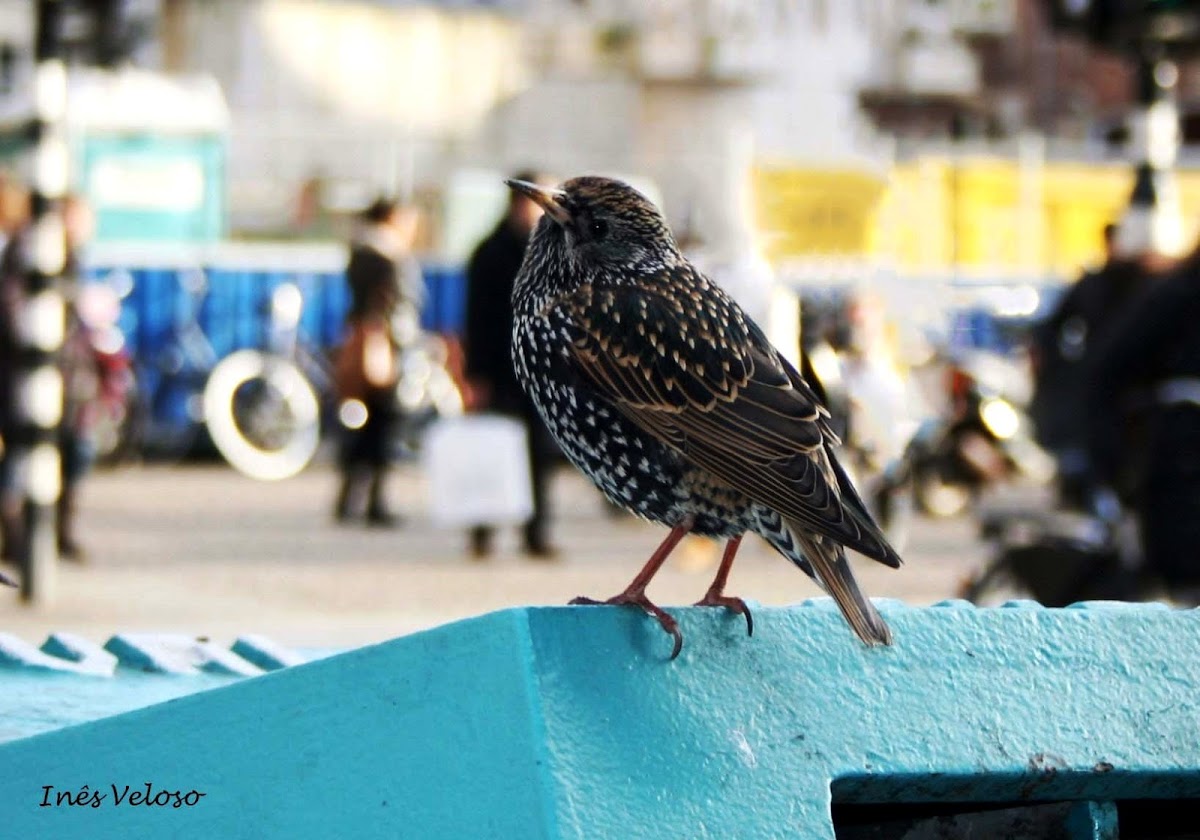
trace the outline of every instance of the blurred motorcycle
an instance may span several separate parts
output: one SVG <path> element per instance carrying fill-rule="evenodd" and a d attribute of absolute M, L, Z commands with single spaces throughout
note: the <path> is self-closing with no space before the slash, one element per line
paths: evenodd
<path fill-rule="evenodd" d="M 914 496 L 918 508 L 927 515 L 942 518 L 959 515 L 983 489 L 993 484 L 1021 477 L 1044 483 L 1054 475 L 1054 460 L 1034 442 L 1031 424 L 1022 407 L 1027 399 L 1028 383 L 1014 360 L 989 351 L 969 351 L 947 365 L 945 379 L 947 409 L 942 416 L 927 419 L 919 427 L 904 456 L 912 476 Z"/>
<path fill-rule="evenodd" d="M 90 347 L 96 370 L 96 394 L 86 404 L 87 416 L 84 421 L 95 462 L 103 466 L 115 465 L 135 455 L 137 450 L 136 425 L 138 401 L 136 381 L 131 357 L 127 349 L 125 336 L 118 323 L 121 309 L 121 301 L 130 289 L 116 282 L 97 281 L 81 285 L 74 302 L 74 313 Z"/>
<path fill-rule="evenodd" d="M 1135 517 L 1118 503 L 1114 494 L 1096 494 L 1085 510 L 1047 508 L 994 509 L 981 519 L 981 535 L 991 545 L 992 557 L 984 568 L 964 581 L 958 595 L 977 604 L 1015 595 L 1031 598 L 1048 607 L 1061 607 L 1087 600 L 1143 600 L 1158 594 L 1155 582 L 1142 563 Z"/>

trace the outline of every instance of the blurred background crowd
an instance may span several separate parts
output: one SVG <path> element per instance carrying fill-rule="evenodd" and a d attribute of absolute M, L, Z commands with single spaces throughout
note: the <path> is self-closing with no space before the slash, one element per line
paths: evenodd
<path fill-rule="evenodd" d="M 515 381 L 508 358 L 509 291 L 538 208 L 504 189 L 506 176 L 551 183 L 583 173 L 624 177 L 662 206 L 682 248 L 740 301 L 823 390 L 857 481 L 902 552 L 924 521 L 964 518 L 990 561 L 940 596 L 1024 592 L 1052 604 L 1096 597 L 1193 599 L 1200 576 L 1200 348 L 1193 348 L 1200 280 L 1192 252 L 1200 215 L 1200 4 L 1178 0 L 328 0 L 61 0 L 57 43 L 67 69 L 58 124 L 70 174 L 51 202 L 39 182 L 46 132 L 36 130 L 41 2 L 0 0 L 0 233 L 4 315 L 0 327 L 0 509 L 8 574 L 27 583 L 40 520 L 29 515 L 21 404 L 32 382 L 23 340 L 41 218 L 61 210 L 66 332 L 55 362 L 62 374 L 61 475 L 54 559 L 84 560 L 87 536 L 74 529 L 79 479 L 103 482 L 105 473 L 228 463 L 230 472 L 271 483 L 326 469 L 339 476 L 313 507 L 344 528 L 360 521 L 394 530 L 396 547 L 421 518 L 439 522 L 451 552 L 483 559 L 495 551 L 496 525 L 519 524 L 520 551 L 533 559 L 563 559 L 552 478 L 560 461 Z M 414 498 L 408 477 L 419 473 L 433 488 L 428 500 Z"/>

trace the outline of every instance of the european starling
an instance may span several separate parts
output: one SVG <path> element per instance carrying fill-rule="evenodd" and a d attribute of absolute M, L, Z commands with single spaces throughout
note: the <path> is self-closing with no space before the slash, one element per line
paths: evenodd
<path fill-rule="evenodd" d="M 728 540 L 717 575 L 699 605 L 724 607 L 743 615 L 752 635 L 753 621 L 744 601 L 723 592 L 742 535 L 754 531 L 830 593 L 858 637 L 868 645 L 891 643 L 890 630 L 854 581 L 843 546 L 896 568 L 901 562 L 871 517 L 830 448 L 838 442 L 828 423 L 829 415 L 810 387 L 737 304 L 682 256 L 660 211 L 644 196 L 619 180 L 580 176 L 552 190 L 521 181 L 507 181 L 546 210 L 532 234 L 514 290 L 513 357 L 518 376 L 568 458 L 614 502 L 645 518 L 671 527 L 669 535 L 624 592 L 603 602 L 578 597 L 571 603 L 635 605 L 656 618 L 674 638 L 673 659 L 683 647 L 677 621 L 645 596 L 646 586 L 678 542 L 689 532 Z"/>

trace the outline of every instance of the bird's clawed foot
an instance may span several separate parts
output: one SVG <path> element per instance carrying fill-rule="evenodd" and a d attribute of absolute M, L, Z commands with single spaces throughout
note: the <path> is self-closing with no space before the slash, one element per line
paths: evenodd
<path fill-rule="evenodd" d="M 702 599 L 694 604 L 694 606 L 711 607 L 723 607 L 734 613 L 743 615 L 746 621 L 748 636 L 752 636 L 754 627 L 752 614 L 742 598 L 724 595 L 719 591 L 710 589 Z"/>
<path fill-rule="evenodd" d="M 674 638 L 674 644 L 670 659 L 674 660 L 679 656 L 683 643 L 683 638 L 677 622 L 671 615 L 650 601 L 643 591 L 628 590 L 604 601 L 579 596 L 568 602 L 572 605 L 602 605 L 635 606 L 658 621 L 664 630 Z"/>

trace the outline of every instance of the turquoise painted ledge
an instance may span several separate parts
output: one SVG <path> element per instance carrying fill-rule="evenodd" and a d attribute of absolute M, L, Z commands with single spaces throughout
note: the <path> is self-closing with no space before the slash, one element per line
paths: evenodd
<path fill-rule="evenodd" d="M 892 648 L 867 649 L 858 644 L 828 601 L 781 609 L 757 608 L 754 638 L 747 638 L 742 618 L 702 609 L 676 609 L 686 638 L 683 655 L 668 663 L 669 640 L 654 622 L 623 608 L 540 608 L 503 611 L 289 668 L 132 712 L 0 745 L 0 805 L 5 837 L 107 840 L 121 838 L 681 838 L 834 837 L 830 803 L 981 801 L 1022 803 L 1076 800 L 1071 837 L 1115 837 L 1114 799 L 1200 797 L 1200 612 L 1141 606 L 1092 605 L 1068 609 L 881 606 L 897 637 Z M 148 782 L 163 807 L 114 802 L 114 792 L 145 791 Z M 99 807 L 54 805 L 58 792 L 77 793 L 100 794 Z"/>

